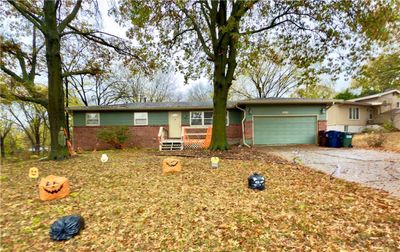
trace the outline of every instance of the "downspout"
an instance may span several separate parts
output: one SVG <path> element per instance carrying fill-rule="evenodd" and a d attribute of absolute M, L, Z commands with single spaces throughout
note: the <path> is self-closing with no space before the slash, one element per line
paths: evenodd
<path fill-rule="evenodd" d="M 236 104 L 236 108 L 242 111 L 243 111 L 244 114 L 242 122 L 242 137 L 243 145 L 244 145 L 249 148 L 251 148 L 251 146 L 246 143 L 245 136 L 245 126 L 246 114 L 246 110 L 241 108 L 237 105 Z"/>

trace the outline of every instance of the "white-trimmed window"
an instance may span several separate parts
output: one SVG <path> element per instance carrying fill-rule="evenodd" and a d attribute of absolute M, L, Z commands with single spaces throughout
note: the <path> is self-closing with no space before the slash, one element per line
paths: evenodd
<path fill-rule="evenodd" d="M 148 125 L 148 113 L 146 112 L 135 112 L 134 115 L 134 125 Z"/>
<path fill-rule="evenodd" d="M 86 126 L 99 126 L 100 124 L 100 113 L 86 113 L 85 118 L 85 122 Z"/>
<path fill-rule="evenodd" d="M 354 107 L 350 107 L 352 108 L 349 108 L 349 119 L 352 120 L 359 120 L 360 116 L 359 112 L 359 108 Z"/>
<path fill-rule="evenodd" d="M 190 125 L 193 126 L 208 126 L 213 124 L 213 112 L 211 111 L 191 111 L 190 114 Z M 226 126 L 230 125 L 229 124 L 229 111 L 227 111 L 226 118 Z"/>
<path fill-rule="evenodd" d="M 400 102 L 397 102 L 396 105 L 397 108 L 400 108 Z"/>

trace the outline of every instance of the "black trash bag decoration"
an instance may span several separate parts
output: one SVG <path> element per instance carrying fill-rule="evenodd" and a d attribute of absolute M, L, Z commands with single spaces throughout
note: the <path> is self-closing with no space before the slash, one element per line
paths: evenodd
<path fill-rule="evenodd" d="M 78 234 L 79 234 L 80 230 L 84 228 L 84 220 L 82 216 L 76 215 L 71 215 L 69 216 L 65 216 L 59 219 L 52 224 L 50 230 L 50 236 L 52 240 L 60 241 L 64 240 L 68 240 L 72 238 L 74 236 Z"/>
<path fill-rule="evenodd" d="M 265 188 L 265 178 L 261 175 L 257 173 L 254 173 L 248 177 L 248 187 L 251 189 L 260 190 L 264 190 Z"/>

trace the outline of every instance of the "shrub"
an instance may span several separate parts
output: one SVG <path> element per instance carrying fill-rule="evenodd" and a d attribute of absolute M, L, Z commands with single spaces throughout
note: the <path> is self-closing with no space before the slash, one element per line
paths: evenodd
<path fill-rule="evenodd" d="M 389 121 L 385 122 L 382 126 L 384 129 L 390 132 L 394 132 L 398 130 L 397 129 L 394 125 L 392 121 Z"/>
<path fill-rule="evenodd" d="M 111 145 L 115 148 L 117 149 L 121 149 L 123 148 L 123 144 L 130 138 L 129 129 L 127 126 L 116 126 L 114 127 L 110 127 L 102 129 L 97 132 L 97 137 L 98 139 L 107 143 Z"/>
<path fill-rule="evenodd" d="M 385 141 L 386 140 L 384 135 L 381 133 L 370 133 L 372 134 L 368 134 L 367 138 L 366 136 L 366 141 L 369 147 L 381 147 Z"/>

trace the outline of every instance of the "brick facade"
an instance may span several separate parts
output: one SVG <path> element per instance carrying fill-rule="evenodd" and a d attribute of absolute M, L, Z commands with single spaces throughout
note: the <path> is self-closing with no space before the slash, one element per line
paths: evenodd
<path fill-rule="evenodd" d="M 73 126 L 73 145 L 75 149 L 80 148 L 84 150 L 91 150 L 112 149 L 113 147 L 108 144 L 101 141 L 97 140 L 96 134 L 100 129 L 107 128 L 107 126 Z M 158 148 L 158 133 L 160 127 L 164 127 L 168 129 L 167 125 L 163 126 L 130 126 L 129 131 L 131 136 L 127 142 L 124 146 L 125 147 L 154 148 Z M 229 125 L 227 128 L 227 134 L 228 142 L 232 144 L 239 143 L 241 136 L 241 126 L 239 123 L 234 125 Z"/>
<path fill-rule="evenodd" d="M 318 131 L 326 131 L 327 129 L 327 120 L 319 120 L 318 123 Z"/>
<path fill-rule="evenodd" d="M 247 140 L 251 140 L 252 142 L 253 136 L 252 130 L 253 124 L 253 122 L 249 120 L 245 122 L 245 139 Z"/>

